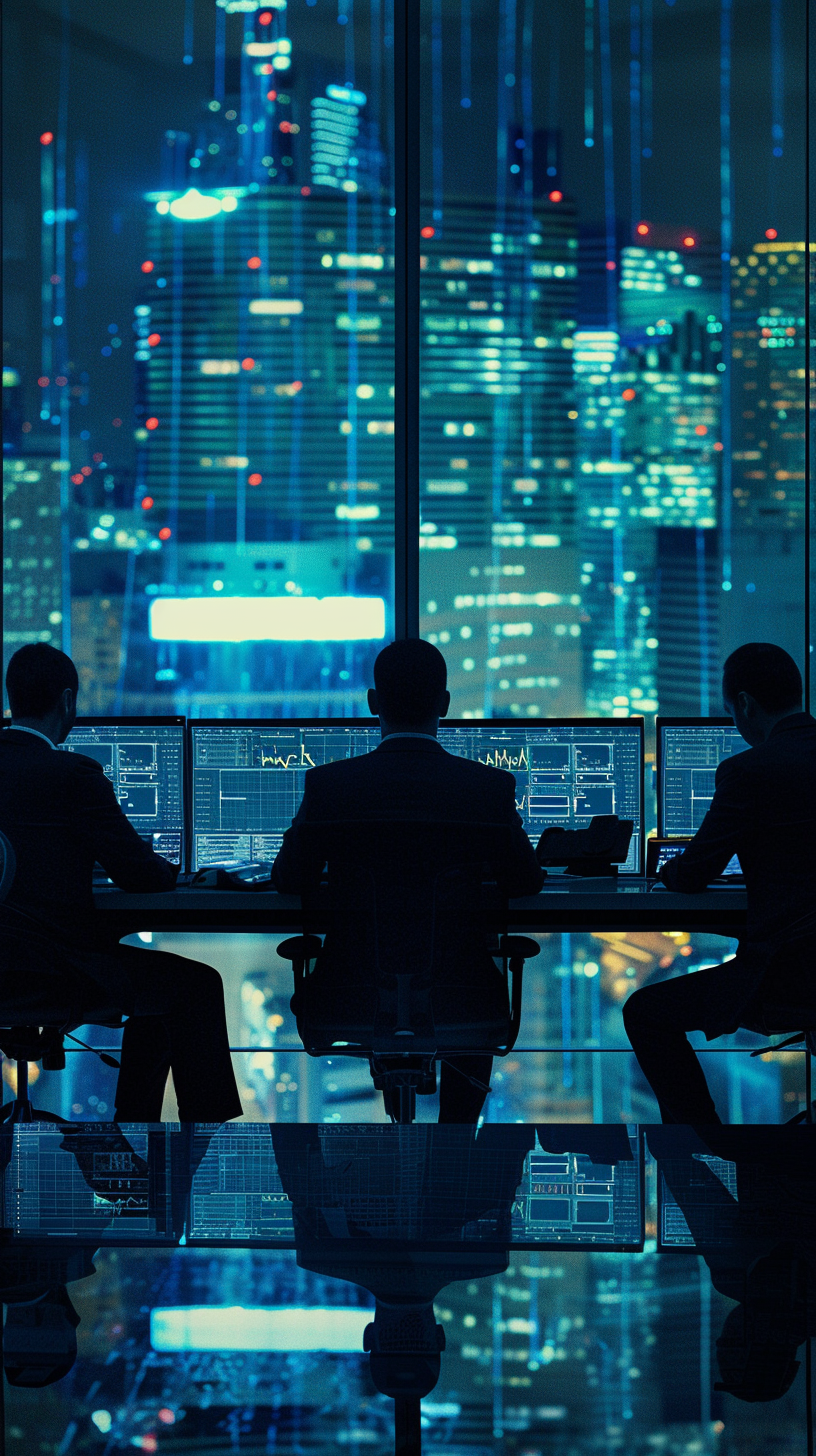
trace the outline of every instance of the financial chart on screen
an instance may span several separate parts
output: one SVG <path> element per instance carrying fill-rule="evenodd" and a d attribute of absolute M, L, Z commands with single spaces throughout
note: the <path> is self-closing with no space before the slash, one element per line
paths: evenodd
<path fill-rule="evenodd" d="M 713 798 L 717 766 L 724 760 L 745 751 L 749 746 L 729 719 L 665 719 L 657 718 L 658 837 L 692 837 L 699 828 Z"/>
<path fill-rule="evenodd" d="M 175 864 L 182 864 L 184 849 L 184 719 L 173 720 L 120 720 L 107 723 L 100 719 L 79 720 L 62 746 L 64 750 L 83 754 L 98 761 L 112 784 L 121 807 L 142 838 L 160 854 Z"/>
<path fill-rule="evenodd" d="M 515 722 L 458 720 L 441 723 L 438 740 L 449 752 L 512 772 L 516 781 L 516 802 L 526 830 L 534 845 L 545 828 L 552 825 L 568 828 L 585 828 L 593 816 L 611 814 L 635 821 L 627 862 L 620 867 L 623 872 L 638 873 L 641 867 L 642 837 L 643 720 L 554 720 L 520 724 Z"/>
<path fill-rule="evenodd" d="M 283 723 L 206 721 L 191 724 L 192 796 L 192 841 L 191 868 L 235 861 L 273 860 L 281 845 L 283 836 L 300 806 L 306 772 L 312 767 L 369 753 L 378 746 L 381 736 L 377 720 L 321 720 L 310 723 L 290 719 Z"/>

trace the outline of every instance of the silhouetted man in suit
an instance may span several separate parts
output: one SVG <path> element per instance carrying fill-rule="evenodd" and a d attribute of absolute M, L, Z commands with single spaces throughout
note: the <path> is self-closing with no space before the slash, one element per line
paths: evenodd
<path fill-rule="evenodd" d="M 439 720 L 447 714 L 451 697 L 446 688 L 446 665 L 441 653 L 425 640 L 406 640 L 390 644 L 378 655 L 374 667 L 375 688 L 368 693 L 370 711 L 381 720 L 382 742 L 374 752 L 307 771 L 301 808 L 286 835 L 273 870 L 273 880 L 283 893 L 304 894 L 317 888 L 327 857 L 320 839 L 319 825 L 363 822 L 394 823 L 394 845 L 399 845 L 399 823 L 459 823 L 496 826 L 490 852 L 491 868 L 501 891 L 510 897 L 538 893 L 544 877 L 515 806 L 515 780 L 510 773 L 448 754 L 437 741 Z M 440 1122 L 476 1122 L 488 1091 L 492 1057 L 463 1055 L 443 1062 L 440 1085 Z M 477 949 L 469 988 L 471 995 L 491 995 L 501 978 L 485 944 Z M 328 939 L 322 961 L 326 974 L 331 972 L 332 949 Z M 466 1016 L 467 998 L 463 994 L 462 1005 Z"/>
<path fill-rule="evenodd" d="M 242 1114 L 230 1058 L 221 979 L 215 969 L 165 952 L 149 952 L 119 944 L 94 906 L 91 881 L 97 860 L 118 886 L 132 892 L 168 891 L 174 887 L 179 870 L 145 844 L 124 814 L 100 763 L 79 753 L 57 752 L 75 722 L 78 679 L 72 659 L 47 644 L 30 644 L 16 651 L 8 666 L 6 685 L 12 716 L 11 726 L 0 733 L 0 827 L 14 847 L 17 864 L 11 891 L 0 909 L 0 1011 L 6 1024 L 32 1024 L 53 1005 L 76 1008 L 72 1024 L 94 1019 L 101 1006 L 126 1013 L 115 1113 L 119 1121 L 159 1121 L 168 1072 L 172 1070 L 182 1121 L 220 1122 Z"/>
<path fill-rule="evenodd" d="M 702 1029 L 710 1040 L 743 1027 L 765 1033 L 787 1028 L 767 1025 L 767 1006 L 788 1006 L 805 1012 L 816 1008 L 813 956 L 816 927 L 816 719 L 802 711 L 802 680 L 795 662 L 783 649 L 768 643 L 749 643 L 734 651 L 724 665 L 723 692 L 724 706 L 750 748 L 723 761 L 716 771 L 714 797 L 700 828 L 685 852 L 667 863 L 660 875 L 670 890 L 697 894 L 722 873 L 732 856 L 737 853 L 745 880 L 748 901 L 747 924 L 735 958 L 722 965 L 639 989 L 624 1005 L 624 1024 L 638 1061 L 657 1098 L 664 1122 L 720 1122 L 700 1065 L 685 1036 L 689 1030 Z"/>

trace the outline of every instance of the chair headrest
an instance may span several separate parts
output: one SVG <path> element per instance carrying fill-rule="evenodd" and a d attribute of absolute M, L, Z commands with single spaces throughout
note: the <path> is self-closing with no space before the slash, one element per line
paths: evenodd
<path fill-rule="evenodd" d="M 0 904 L 4 901 L 11 889 L 16 871 L 16 855 L 12 844 L 5 834 L 0 830 Z"/>

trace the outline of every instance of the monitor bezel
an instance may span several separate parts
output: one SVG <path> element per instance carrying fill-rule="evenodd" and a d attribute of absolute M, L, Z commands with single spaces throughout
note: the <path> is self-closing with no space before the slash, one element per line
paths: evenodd
<path fill-rule="evenodd" d="M 108 714 L 102 715 L 78 716 L 71 727 L 148 727 L 180 727 L 182 732 L 182 838 L 179 865 L 179 873 L 187 873 L 190 841 L 189 825 L 188 744 L 187 726 L 188 720 L 182 715 L 119 716 Z"/>
<path fill-rule="evenodd" d="M 668 840 L 689 838 L 689 835 L 670 835 L 665 832 L 663 808 L 663 778 L 665 769 L 662 732 L 663 728 L 704 727 L 730 727 L 736 729 L 733 719 L 727 715 L 705 716 L 659 716 L 655 717 L 655 755 L 657 808 L 656 819 L 656 838 Z"/>

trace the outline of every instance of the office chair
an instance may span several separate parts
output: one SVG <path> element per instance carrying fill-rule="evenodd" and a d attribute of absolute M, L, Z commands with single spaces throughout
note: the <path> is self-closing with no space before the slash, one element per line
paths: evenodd
<path fill-rule="evenodd" d="M 34 1109 L 29 1093 L 29 1063 L 40 1061 L 44 1070 L 61 1070 L 65 1068 L 64 1040 L 74 1029 L 90 1020 L 99 1025 L 116 1028 L 122 1025 L 122 1013 L 108 1005 L 79 1006 L 70 1002 L 55 975 L 54 993 L 44 1004 L 26 1006 L 22 997 L 22 1009 L 37 1016 L 36 1024 L 10 1024 L 9 1012 L 0 999 L 0 1051 L 7 1060 L 16 1062 L 16 1095 L 0 1112 L 0 1121 L 7 1123 L 29 1123 L 35 1121 L 64 1122 L 60 1116 Z M 15 946 L 19 946 L 21 959 L 25 951 L 26 969 L 30 968 L 32 947 L 42 936 L 42 927 L 31 920 L 31 932 L 26 931 L 27 916 L 19 911 L 20 927 L 4 926 L 0 934 L 6 959 L 14 956 Z M 0 905 L 6 899 L 11 889 L 16 871 L 16 858 L 13 846 L 7 836 L 0 830 Z M 56 952 L 42 939 L 42 949 L 35 952 L 42 960 L 42 969 L 54 973 Z M 118 1067 L 118 1061 L 106 1054 L 98 1054 L 106 1064 Z M 21 1007 L 16 1005 L 11 1015 L 20 1015 Z"/>
<path fill-rule="evenodd" d="M 416 1096 L 436 1091 L 435 1061 L 451 1056 L 478 1052 L 505 1057 L 514 1046 L 519 1030 L 524 962 L 541 951 L 535 940 L 501 933 L 508 911 L 497 891 L 482 889 L 485 865 L 502 859 L 500 848 L 505 825 L 358 822 L 310 826 L 303 832 L 304 858 L 318 869 L 328 860 L 328 883 L 325 894 L 304 896 L 304 934 L 281 943 L 277 955 L 292 962 L 295 982 L 292 1004 L 303 1045 L 310 1056 L 342 1055 L 368 1058 L 375 1087 L 384 1092 L 393 1120 L 409 1124 L 415 1116 Z M 501 959 L 501 972 L 490 977 L 487 954 Z M 326 925 L 326 944 L 307 928 L 318 924 Z M 485 975 L 473 982 L 478 967 L 485 967 Z"/>

